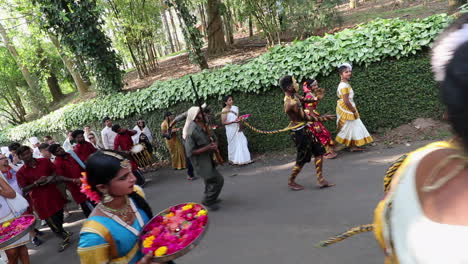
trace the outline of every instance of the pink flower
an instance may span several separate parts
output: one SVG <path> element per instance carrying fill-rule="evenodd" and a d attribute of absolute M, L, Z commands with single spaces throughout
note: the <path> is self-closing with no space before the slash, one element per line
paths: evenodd
<path fill-rule="evenodd" d="M 179 251 L 191 244 L 204 230 L 204 228 L 208 220 L 208 216 L 204 214 L 199 214 L 200 210 L 205 210 L 203 206 L 193 203 L 187 203 L 174 206 L 164 211 L 150 222 L 142 232 L 140 238 L 142 241 L 149 236 L 154 236 L 154 240 L 150 247 L 143 250 L 144 254 L 162 247 L 167 248 L 165 255 L 169 255 Z"/>

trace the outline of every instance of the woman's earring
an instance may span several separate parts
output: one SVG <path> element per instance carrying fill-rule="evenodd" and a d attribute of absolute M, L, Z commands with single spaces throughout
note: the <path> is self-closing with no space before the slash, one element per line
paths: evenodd
<path fill-rule="evenodd" d="M 109 195 L 107 191 L 106 190 L 103 194 L 103 203 L 107 203 L 111 202 L 114 198 L 110 195 Z"/>

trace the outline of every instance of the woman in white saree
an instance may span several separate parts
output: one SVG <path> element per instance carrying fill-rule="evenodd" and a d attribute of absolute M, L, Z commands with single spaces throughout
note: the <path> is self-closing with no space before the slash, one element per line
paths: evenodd
<path fill-rule="evenodd" d="M 227 139 L 228 145 L 228 159 L 230 164 L 237 165 L 243 165 L 247 164 L 252 163 L 250 152 L 249 152 L 247 139 L 241 129 L 239 122 L 240 122 L 239 115 L 239 108 L 233 105 L 233 97 L 229 95 L 224 98 L 224 107 L 222 111 L 222 124 L 225 125 Z"/>

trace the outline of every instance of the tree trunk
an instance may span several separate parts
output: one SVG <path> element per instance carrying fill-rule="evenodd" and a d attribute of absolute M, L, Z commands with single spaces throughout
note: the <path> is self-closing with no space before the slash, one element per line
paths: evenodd
<path fill-rule="evenodd" d="M 131 56 L 132 60 L 134 64 L 134 66 L 137 71 L 137 72 L 139 79 L 143 79 L 144 77 L 144 75 L 140 67 L 140 63 L 134 53 L 133 49 L 130 44 L 126 41 L 127 42 L 127 46 Z"/>
<path fill-rule="evenodd" d="M 37 51 L 38 58 L 42 58 L 39 65 L 41 69 L 42 69 L 46 70 L 49 74 L 49 76 L 46 81 L 54 103 L 58 103 L 64 96 L 60 88 L 59 82 L 48 61 L 48 58 L 43 56 L 44 52 L 39 42 L 38 46 Z"/>
<path fill-rule="evenodd" d="M 61 57 L 62 60 L 67 69 L 71 75 L 73 79 L 80 96 L 82 96 L 89 91 L 89 87 L 84 81 L 81 76 L 79 72 L 75 70 L 75 68 L 74 64 L 62 50 L 61 46 L 58 40 L 53 34 L 49 34 L 49 38 L 56 48 Z"/>
<path fill-rule="evenodd" d="M 163 23 L 165 28 L 166 28 L 166 36 L 169 41 L 170 46 L 172 54 L 173 53 L 175 52 L 174 42 L 173 44 L 172 36 L 169 25 L 166 14 L 166 9 L 162 10 Z"/>
<path fill-rule="evenodd" d="M 32 75 L 26 66 L 22 65 L 19 61 L 19 55 L 16 49 L 10 39 L 5 29 L 0 22 L 0 34 L 2 37 L 5 45 L 15 60 L 21 70 L 22 74 L 28 85 L 27 94 L 28 92 L 28 100 L 30 101 L 32 109 L 36 114 L 40 114 L 47 113 L 48 111 L 46 103 L 46 99 L 41 90 L 40 84 L 38 79 Z"/>
<path fill-rule="evenodd" d="M 49 77 L 47 79 L 47 84 L 48 86 L 54 102 L 59 102 L 64 96 L 60 88 L 58 80 L 55 74 L 51 72 Z"/>
<path fill-rule="evenodd" d="M 170 21 L 173 29 L 174 42 L 177 49 L 177 51 L 179 51 L 181 50 L 181 46 L 179 40 L 177 32 L 177 28 L 174 21 L 172 13 L 172 8 L 170 8 L 168 9 Z"/>
<path fill-rule="evenodd" d="M 224 15 L 224 19 L 226 31 L 226 41 L 229 45 L 233 45 L 234 44 L 233 27 L 232 13 L 229 6 L 229 2 L 227 2 L 226 5 L 226 11 Z"/>
<path fill-rule="evenodd" d="M 18 120 L 22 123 L 26 122 L 26 117 L 25 119 L 26 114 L 27 114 L 24 106 L 20 96 L 19 97 L 18 91 L 15 86 L 15 89 L 12 89 L 11 94 L 12 99 L 15 109 L 18 114 Z"/>
<path fill-rule="evenodd" d="M 357 7 L 358 3 L 358 1 L 356 0 L 350 0 L 349 4 L 349 8 L 351 9 L 355 9 Z"/>
<path fill-rule="evenodd" d="M 249 28 L 249 37 L 252 37 L 253 35 L 253 25 L 252 16 L 250 15 L 248 20 Z"/>
<path fill-rule="evenodd" d="M 208 26 L 207 30 L 208 34 L 208 54 L 216 54 L 221 53 L 227 50 L 227 46 L 224 37 L 223 26 L 220 14 L 220 0 L 208 0 L 207 6 L 208 12 Z"/>
<path fill-rule="evenodd" d="M 185 4 L 184 0 L 173 0 L 172 3 L 176 8 L 179 17 L 183 19 L 184 23 L 183 31 L 186 44 L 189 51 L 190 58 L 193 63 L 197 63 L 201 69 L 208 69 L 209 67 L 205 57 L 202 51 L 203 44 L 202 39 L 201 32 L 196 29 L 195 25 L 196 19 L 190 12 Z M 223 40 L 224 42 L 224 35 Z"/>
<path fill-rule="evenodd" d="M 205 39 L 207 39 L 207 24 L 205 12 L 204 7 L 203 9 L 203 4 L 199 4 L 198 7 L 199 14 L 201 19 L 202 27 L 202 32 Z"/>

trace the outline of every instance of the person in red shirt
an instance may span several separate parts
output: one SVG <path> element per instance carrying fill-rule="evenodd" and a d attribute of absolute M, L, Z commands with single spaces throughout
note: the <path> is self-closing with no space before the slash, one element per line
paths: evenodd
<path fill-rule="evenodd" d="M 73 149 L 82 162 L 86 162 L 86 161 L 90 155 L 96 152 L 96 148 L 89 142 L 86 141 L 84 137 L 84 131 L 82 130 L 76 130 L 72 132 L 72 136 L 73 138 L 76 142 L 77 143 Z"/>
<path fill-rule="evenodd" d="M 117 133 L 114 143 L 114 151 L 121 151 L 129 154 L 134 144 L 132 138 L 138 131 L 133 130 L 129 130 L 121 127 L 117 123 L 111 127 L 113 132 Z M 143 186 L 147 181 L 142 175 L 138 168 L 137 163 L 133 160 L 131 160 L 132 172 L 137 178 L 137 185 Z"/>
<path fill-rule="evenodd" d="M 137 131 L 133 130 L 129 130 L 124 128 L 121 128 L 120 125 L 116 124 L 112 126 L 112 131 L 116 133 L 118 133 L 117 134 L 114 141 L 114 147 L 113 149 L 117 151 L 130 151 L 134 144 L 132 138 L 133 135 L 137 134 Z"/>
<path fill-rule="evenodd" d="M 53 144 L 49 146 L 49 150 L 55 157 L 54 163 L 56 170 L 56 174 L 67 178 L 74 179 L 80 179 L 81 173 L 84 169 L 79 165 L 77 161 L 58 144 Z M 88 200 L 85 194 L 80 191 L 80 186 L 71 182 L 67 183 L 67 187 L 71 194 L 75 202 L 81 206 L 84 216 L 88 217 L 94 208 L 93 204 Z"/>
<path fill-rule="evenodd" d="M 43 158 L 34 159 L 31 148 L 27 146 L 22 146 L 16 151 L 19 158 L 25 163 L 17 172 L 17 177 L 18 185 L 21 187 L 24 194 L 29 193 L 33 207 L 40 219 L 45 220 L 53 232 L 63 239 L 58 251 L 61 252 L 69 245 L 71 233 L 64 230 L 63 226 L 64 208 L 66 201 L 56 186 L 57 181 L 73 182 L 79 184 L 80 179 L 68 179 L 61 176 L 56 176 L 54 164 L 49 159 Z"/>

